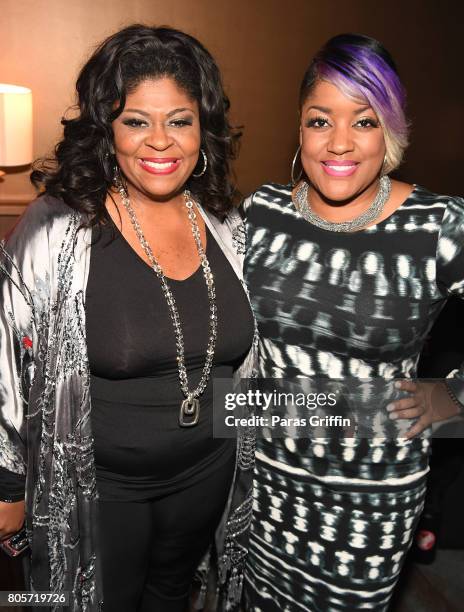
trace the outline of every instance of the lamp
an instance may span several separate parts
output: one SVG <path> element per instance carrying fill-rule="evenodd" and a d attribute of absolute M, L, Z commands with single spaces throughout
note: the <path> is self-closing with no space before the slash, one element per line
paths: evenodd
<path fill-rule="evenodd" d="M 30 89 L 13 85 L 0 83 L 0 167 L 20 166 L 31 163 L 33 158 L 32 145 L 32 93 Z M 1 170 L 0 177 L 4 174 Z"/>

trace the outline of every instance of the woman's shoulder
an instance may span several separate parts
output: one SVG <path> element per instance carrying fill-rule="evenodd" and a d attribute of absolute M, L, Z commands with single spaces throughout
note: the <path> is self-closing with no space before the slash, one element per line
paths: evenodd
<path fill-rule="evenodd" d="M 2 244 L 3 255 L 7 254 L 15 259 L 22 260 L 27 256 L 33 258 L 43 255 L 44 249 L 58 249 L 72 225 L 76 229 L 82 225 L 82 215 L 73 210 L 62 200 L 47 194 L 42 194 L 30 203 L 15 225 L 5 237 Z"/>
<path fill-rule="evenodd" d="M 30 221 L 34 221 L 39 224 L 49 224 L 54 222 L 59 219 L 67 219 L 74 215 L 80 215 L 72 209 L 61 199 L 48 194 L 42 194 L 32 201 L 27 207 L 23 216 L 27 218 Z"/>
<path fill-rule="evenodd" d="M 454 211 L 458 214 L 464 215 L 464 198 L 457 196 L 452 196 L 443 194 L 439 194 L 432 191 L 421 185 L 414 185 L 414 189 L 408 198 L 406 203 L 408 209 L 416 208 L 431 212 L 434 208 L 437 211 L 441 210 L 444 216 L 449 211 Z"/>
<path fill-rule="evenodd" d="M 39 196 L 28 205 L 11 232 L 7 237 L 8 242 L 20 234 L 23 238 L 26 236 L 39 233 L 43 230 L 49 231 L 53 228 L 67 225 L 72 218 L 80 219 L 80 214 L 73 210 L 62 200 L 48 194 L 44 194 Z"/>
<path fill-rule="evenodd" d="M 243 205 L 243 209 L 248 216 L 248 214 L 250 207 L 264 206 L 265 207 L 274 207 L 276 206 L 283 207 L 292 205 L 292 187 L 290 183 L 286 185 L 270 182 L 262 185 L 258 188 L 245 199 Z"/>
<path fill-rule="evenodd" d="M 415 185 L 414 189 L 403 208 L 416 217 L 421 213 L 423 217 L 423 227 L 437 234 L 437 255 L 439 260 L 450 261 L 457 255 L 463 252 L 464 244 L 464 198 L 457 196 L 453 196 L 435 193 L 424 187 Z"/>
<path fill-rule="evenodd" d="M 262 185 L 253 192 L 251 196 L 253 200 L 265 203 L 268 202 L 291 202 L 292 192 L 292 188 L 291 184 L 282 184 L 269 182 Z"/>

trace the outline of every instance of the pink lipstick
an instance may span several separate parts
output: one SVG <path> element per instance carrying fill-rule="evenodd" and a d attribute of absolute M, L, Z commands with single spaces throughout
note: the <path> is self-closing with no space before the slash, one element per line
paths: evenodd
<path fill-rule="evenodd" d="M 340 177 L 345 177 L 350 176 L 356 172 L 359 162 L 354 161 L 350 160 L 323 160 L 321 164 L 325 172 L 331 176 Z"/>
<path fill-rule="evenodd" d="M 143 169 L 151 174 L 160 175 L 164 175 L 169 174 L 175 171 L 181 163 L 180 159 L 171 157 L 155 158 L 152 157 L 148 158 L 140 158 L 138 161 L 140 165 Z"/>

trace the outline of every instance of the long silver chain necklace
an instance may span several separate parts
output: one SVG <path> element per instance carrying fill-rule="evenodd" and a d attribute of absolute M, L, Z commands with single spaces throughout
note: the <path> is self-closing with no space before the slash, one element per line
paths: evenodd
<path fill-rule="evenodd" d="M 346 233 L 355 231 L 364 227 L 377 219 L 381 214 L 390 195 L 391 189 L 391 180 L 386 174 L 380 178 L 378 191 L 374 200 L 367 210 L 352 220 L 340 222 L 333 222 L 323 219 L 312 210 L 309 198 L 309 184 L 304 180 L 294 192 L 293 201 L 298 211 L 305 220 L 318 227 L 326 230 Z"/>
<path fill-rule="evenodd" d="M 143 233 L 125 188 L 121 187 L 119 191 L 123 204 L 127 211 L 134 230 L 143 249 L 153 269 L 160 280 L 162 289 L 167 302 L 175 333 L 178 371 L 181 389 L 185 397 L 181 404 L 179 415 L 179 425 L 183 427 L 195 426 L 198 422 L 200 413 L 200 403 L 199 398 L 205 389 L 208 382 L 212 366 L 215 350 L 217 335 L 217 312 L 215 290 L 213 275 L 206 255 L 201 242 L 200 232 L 196 219 L 195 204 L 189 191 L 185 190 L 183 194 L 193 235 L 206 282 L 209 302 L 209 336 L 204 365 L 201 378 L 196 388 L 192 390 L 189 389 L 188 377 L 185 362 L 185 349 L 182 328 L 179 314 L 175 300 L 162 269 L 155 257 L 150 246 Z"/>

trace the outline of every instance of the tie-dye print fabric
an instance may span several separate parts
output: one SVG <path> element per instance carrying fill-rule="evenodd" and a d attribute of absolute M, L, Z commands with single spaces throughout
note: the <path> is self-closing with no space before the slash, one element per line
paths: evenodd
<path fill-rule="evenodd" d="M 248 230 L 245 270 L 260 333 L 260 374 L 265 377 L 382 378 L 415 377 L 418 358 L 428 332 L 450 293 L 464 295 L 464 200 L 438 196 L 418 186 L 401 207 L 388 219 L 364 231 L 351 234 L 339 234 L 315 228 L 302 219 L 292 204 L 290 188 L 272 184 L 261 187 L 246 203 Z M 246 578 L 246 610 L 256 612 L 346 612 L 356 610 L 385 611 L 423 506 L 429 444 L 427 437 L 409 442 L 397 439 L 384 444 L 381 440 L 258 440 L 255 479 L 254 515 Z"/>

